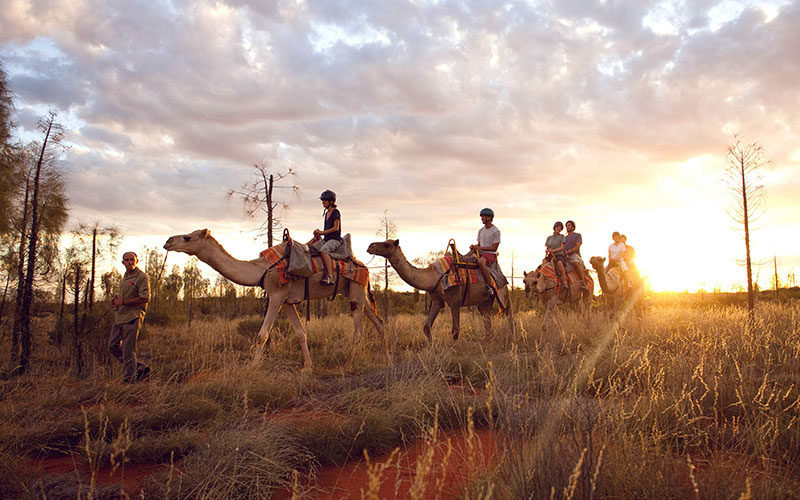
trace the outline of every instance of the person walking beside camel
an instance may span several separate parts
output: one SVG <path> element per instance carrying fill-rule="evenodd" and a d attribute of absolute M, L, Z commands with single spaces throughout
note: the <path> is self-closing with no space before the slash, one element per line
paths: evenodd
<path fill-rule="evenodd" d="M 115 320 L 111 330 L 108 345 L 108 349 L 113 356 L 123 363 L 123 381 L 128 384 L 145 379 L 149 376 L 150 367 L 137 361 L 136 348 L 140 327 L 145 317 L 150 296 L 150 287 L 148 275 L 137 267 L 139 257 L 133 252 L 125 252 L 122 261 L 127 270 L 121 280 L 119 295 L 110 300 L 110 308 L 115 310 Z"/>
<path fill-rule="evenodd" d="M 323 230 L 315 229 L 313 232 L 314 237 L 308 243 L 309 247 L 315 250 L 321 255 L 324 265 L 324 274 L 320 281 L 321 285 L 333 285 L 335 282 L 332 269 L 333 267 L 332 260 L 329 254 L 339 248 L 342 244 L 341 231 L 341 216 L 336 204 L 336 194 L 330 190 L 326 190 L 320 195 L 320 199 L 324 208 L 323 218 L 324 220 Z"/>
<path fill-rule="evenodd" d="M 566 266 L 566 257 L 564 251 L 566 239 L 564 235 L 560 234 L 564 227 L 563 222 L 557 221 L 553 227 L 553 234 L 547 237 L 545 245 L 546 249 L 545 259 L 549 261 L 555 260 L 554 265 L 556 267 L 558 278 L 565 286 L 567 285 Z"/>
<path fill-rule="evenodd" d="M 580 279 L 582 289 L 586 289 L 587 287 L 585 279 L 585 266 L 580 253 L 580 248 L 582 245 L 582 237 L 580 233 L 575 232 L 576 226 L 575 222 L 569 219 L 566 223 L 567 234 L 565 238 L 565 243 L 564 250 L 567 259 L 573 266 Z"/>
<path fill-rule="evenodd" d="M 491 286 L 492 281 L 490 272 L 488 266 L 497 260 L 497 250 L 501 241 L 501 235 L 500 230 L 493 224 L 494 212 L 489 208 L 485 208 L 480 211 L 481 222 L 485 225 L 479 230 L 477 239 L 478 243 L 470 245 L 470 250 L 476 253 L 477 257 L 477 263 L 485 280 L 490 293 L 493 295 L 497 292 Z"/>

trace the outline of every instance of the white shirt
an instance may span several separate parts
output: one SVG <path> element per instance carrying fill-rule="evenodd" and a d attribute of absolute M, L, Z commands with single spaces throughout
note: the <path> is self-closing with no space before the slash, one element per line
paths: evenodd
<path fill-rule="evenodd" d="M 611 244 L 608 249 L 611 260 L 623 260 L 625 255 L 626 247 L 625 243 L 619 242 L 620 243 Z"/>
<path fill-rule="evenodd" d="M 496 243 L 499 244 L 501 241 L 501 236 L 500 231 L 494 224 L 490 228 L 482 227 L 478 233 L 478 246 L 482 248 L 490 247 Z M 496 251 L 485 250 L 481 250 L 482 253 L 496 253 Z"/>

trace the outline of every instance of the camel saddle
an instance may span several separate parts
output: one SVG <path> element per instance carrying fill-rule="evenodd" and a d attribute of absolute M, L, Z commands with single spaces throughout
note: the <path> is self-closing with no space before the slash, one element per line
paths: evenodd
<path fill-rule="evenodd" d="M 264 250 L 260 253 L 260 258 L 264 259 L 269 265 L 269 269 L 275 268 L 280 272 L 278 282 L 282 285 L 298 279 L 305 278 L 323 270 L 324 265 L 320 256 L 311 256 L 308 246 L 294 240 L 288 239 L 280 244 Z M 350 248 L 350 235 L 346 234 L 343 243 L 332 255 L 334 268 L 336 274 L 365 286 L 369 283 L 369 272 L 367 266 L 353 257 Z M 305 271 L 301 275 L 290 272 L 291 260 L 299 258 L 310 260 L 310 272 Z M 295 268 L 306 268 L 308 264 L 304 264 Z M 300 251 L 303 254 L 297 255 Z"/>

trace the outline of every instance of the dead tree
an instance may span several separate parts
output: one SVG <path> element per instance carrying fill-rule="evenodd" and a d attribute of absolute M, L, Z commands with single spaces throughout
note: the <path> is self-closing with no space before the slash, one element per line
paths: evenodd
<path fill-rule="evenodd" d="M 737 224 L 741 224 L 743 228 L 745 247 L 745 263 L 747 279 L 748 315 L 751 322 L 754 318 L 754 310 L 755 292 L 753 284 L 750 238 L 753 223 L 764 213 L 765 192 L 760 173 L 761 169 L 768 164 L 763 147 L 758 143 L 743 144 L 739 137 L 735 134 L 733 144 L 728 147 L 726 158 L 725 176 L 727 185 L 734 195 L 734 202 L 729 214 Z"/>

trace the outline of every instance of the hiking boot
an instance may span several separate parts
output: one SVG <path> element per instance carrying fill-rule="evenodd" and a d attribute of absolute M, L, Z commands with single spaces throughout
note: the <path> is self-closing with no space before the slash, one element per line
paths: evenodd
<path fill-rule="evenodd" d="M 331 276 L 326 273 L 325 273 L 319 283 L 322 285 L 332 285 L 334 284 L 334 280 Z"/>
<path fill-rule="evenodd" d="M 588 287 L 585 281 L 582 281 L 581 284 L 580 288 L 583 290 L 587 290 L 588 288 Z"/>

